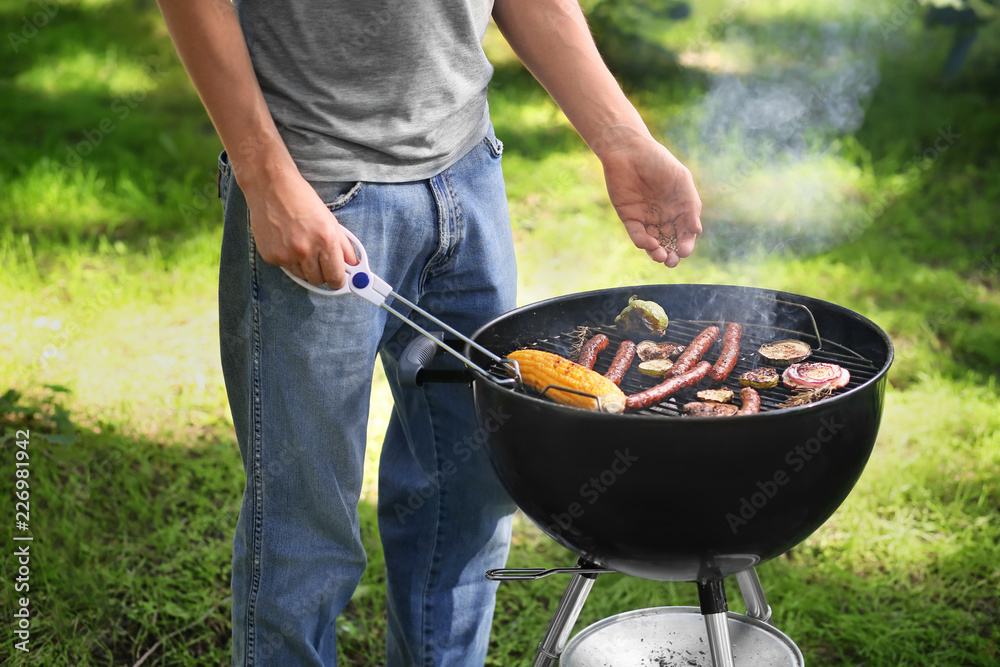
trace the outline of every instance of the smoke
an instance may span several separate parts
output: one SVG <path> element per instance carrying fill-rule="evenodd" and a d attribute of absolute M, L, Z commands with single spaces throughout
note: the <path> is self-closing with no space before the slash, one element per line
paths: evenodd
<path fill-rule="evenodd" d="M 730 259 L 790 250 L 814 253 L 843 239 L 859 211 L 859 183 L 862 172 L 844 156 L 843 139 L 862 126 L 867 101 L 878 82 L 879 37 L 877 23 L 855 20 L 824 23 L 819 25 L 778 23 L 750 32 L 731 25 L 709 59 L 703 54 L 688 54 L 688 64 L 712 62 L 707 95 L 666 134 L 695 174 L 705 206 L 702 217 L 706 231 L 700 251 Z"/>

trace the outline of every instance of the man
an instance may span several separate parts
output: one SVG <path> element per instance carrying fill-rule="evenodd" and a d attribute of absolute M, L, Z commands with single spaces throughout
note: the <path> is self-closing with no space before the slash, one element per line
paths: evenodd
<path fill-rule="evenodd" d="M 333 665 L 336 660 L 336 617 L 349 601 L 366 565 L 357 518 L 372 368 L 379 352 L 396 402 L 380 456 L 379 525 L 387 569 L 388 665 L 483 665 L 488 643 L 496 587 L 482 574 L 505 563 L 513 508 L 481 452 L 459 447 L 476 429 L 468 386 L 440 385 L 404 390 L 396 379 L 399 354 L 413 332 L 357 296 L 321 297 L 296 286 L 278 267 L 317 285 L 343 286 L 345 264 L 357 260 L 340 227 L 349 227 L 366 247 L 373 270 L 402 294 L 466 334 L 514 306 L 515 265 L 500 164 L 502 148 L 489 123 L 486 90 L 492 70 L 479 45 L 490 17 L 603 162 L 608 191 L 633 243 L 670 268 L 693 251 L 701 205 L 688 170 L 654 140 L 599 57 L 579 7 L 572 0 L 415 0 L 395 3 L 265 0 L 159 0 L 171 36 L 227 151 L 220 157 L 220 185 L 226 216 L 220 277 L 220 323 L 224 372 L 247 481 L 233 546 L 233 663 L 240 665 Z"/>

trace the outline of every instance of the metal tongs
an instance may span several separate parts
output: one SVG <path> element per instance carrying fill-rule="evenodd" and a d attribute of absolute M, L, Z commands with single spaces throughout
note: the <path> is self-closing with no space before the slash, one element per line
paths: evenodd
<path fill-rule="evenodd" d="M 338 296 L 353 293 L 378 306 L 383 308 L 413 328 L 436 345 L 461 361 L 470 368 L 479 372 L 499 384 L 520 384 L 521 376 L 517 361 L 498 356 L 395 292 L 389 284 L 371 271 L 365 248 L 353 233 L 345 227 L 340 228 L 355 247 L 359 262 L 354 265 L 345 265 L 347 279 L 345 285 L 338 289 L 331 289 L 325 285 L 316 286 L 296 276 L 282 266 L 282 270 L 294 281 L 311 292 L 324 296 Z M 488 372 L 428 331 L 386 303 L 389 296 L 401 303 L 457 338 L 485 355 L 505 370 L 510 377 L 501 379 Z"/>

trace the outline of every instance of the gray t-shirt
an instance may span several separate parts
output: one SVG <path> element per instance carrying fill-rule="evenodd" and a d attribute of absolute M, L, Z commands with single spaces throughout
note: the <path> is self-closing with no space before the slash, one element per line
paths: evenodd
<path fill-rule="evenodd" d="M 403 182 L 430 177 L 451 165 L 485 136 L 489 122 L 486 90 L 493 71 L 481 47 L 494 0 L 234 0 L 258 80 L 277 127 L 304 177 L 310 181 L 346 181 Z"/>

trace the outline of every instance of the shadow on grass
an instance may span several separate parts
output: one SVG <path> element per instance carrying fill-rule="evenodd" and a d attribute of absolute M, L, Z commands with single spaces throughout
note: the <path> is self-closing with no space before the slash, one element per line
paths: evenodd
<path fill-rule="evenodd" d="M 194 667 L 229 664 L 231 628 L 231 545 L 240 508 L 244 477 L 239 451 L 229 428 L 213 427 L 188 442 L 161 442 L 119 434 L 109 424 L 90 429 L 74 425 L 61 408 L 58 394 L 24 398 L 9 391 L 0 401 L 0 446 L 7 461 L 14 461 L 18 440 L 25 441 L 30 483 L 30 590 L 15 595 L 16 560 L 0 561 L 5 601 L 30 593 L 31 625 L 30 654 L 14 651 L 12 641 L 0 646 L 2 664 L 105 665 L 161 664 Z M 337 627 L 343 665 L 370 665 L 385 661 L 384 563 L 380 555 L 375 504 L 363 501 L 360 508 L 362 538 L 369 555 L 369 568 Z M 0 477 L 0 493 L 13 498 L 15 476 Z"/>
<path fill-rule="evenodd" d="M 228 661 L 230 553 L 233 527 L 238 513 L 242 476 L 238 452 L 223 433 L 204 433 L 195 447 L 119 435 L 107 423 L 96 429 L 77 429 L 73 444 L 51 442 L 53 405 L 26 399 L 0 418 L 4 436 L 0 439 L 6 460 L 14 460 L 14 449 L 26 452 L 30 477 L 30 605 L 32 612 L 30 654 L 17 653 L 7 641 L 0 652 L 3 664 L 44 664 L 59 665 L 134 664 L 149 650 L 157 664 L 191 665 L 218 664 Z M 10 558 L 2 563 L 5 597 L 13 583 Z M 14 475 L 5 475 L 0 483 L 4 495 L 13 496 Z M 15 436 L 27 443 L 23 450 L 17 447 Z"/>

